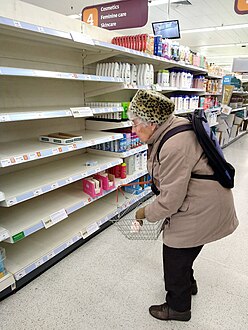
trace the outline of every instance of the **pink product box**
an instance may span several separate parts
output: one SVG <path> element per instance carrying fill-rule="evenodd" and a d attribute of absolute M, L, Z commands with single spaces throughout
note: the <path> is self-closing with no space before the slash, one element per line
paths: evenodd
<path fill-rule="evenodd" d="M 113 189 L 115 186 L 115 176 L 113 174 L 105 173 L 98 173 L 94 175 L 94 179 L 95 178 L 101 182 L 102 189 L 108 191 Z"/>
<path fill-rule="evenodd" d="M 102 182 L 94 178 L 87 178 L 82 180 L 83 182 L 83 191 L 87 193 L 89 195 L 94 198 L 102 195 L 103 191 L 101 183 Z"/>

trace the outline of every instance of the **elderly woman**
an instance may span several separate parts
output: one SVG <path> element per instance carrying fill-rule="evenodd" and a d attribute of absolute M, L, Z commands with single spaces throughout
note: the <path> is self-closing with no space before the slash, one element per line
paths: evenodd
<path fill-rule="evenodd" d="M 191 295 L 197 294 L 198 289 L 193 274 L 193 263 L 205 244 L 222 238 L 232 233 L 238 225 L 231 189 L 224 188 L 218 181 L 192 178 L 191 174 L 211 175 L 213 172 L 193 131 L 189 130 L 175 135 L 168 139 L 161 148 L 158 161 L 156 153 L 159 143 L 166 132 L 177 126 L 189 123 L 188 119 L 173 116 L 174 106 L 172 101 L 160 93 L 153 91 L 138 90 L 130 105 L 128 114 L 133 123 L 133 130 L 143 142 L 148 144 L 148 170 L 157 189 L 157 196 L 155 200 L 146 206 L 137 210 L 136 219 L 146 219 L 151 222 L 155 222 L 161 219 L 165 219 L 165 224 L 163 232 L 163 263 L 166 294 L 165 303 L 149 307 L 150 314 L 157 319 L 168 320 L 188 321 L 191 317 Z"/>

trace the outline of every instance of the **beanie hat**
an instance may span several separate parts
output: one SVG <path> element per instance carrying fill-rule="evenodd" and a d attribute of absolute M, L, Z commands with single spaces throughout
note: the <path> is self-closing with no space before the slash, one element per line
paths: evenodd
<path fill-rule="evenodd" d="M 160 93 L 152 90 L 138 90 L 131 102 L 129 107 L 129 111 L 133 113 L 138 117 L 146 121 L 159 124 L 166 122 L 170 115 L 173 113 L 175 105 L 171 100 Z"/>

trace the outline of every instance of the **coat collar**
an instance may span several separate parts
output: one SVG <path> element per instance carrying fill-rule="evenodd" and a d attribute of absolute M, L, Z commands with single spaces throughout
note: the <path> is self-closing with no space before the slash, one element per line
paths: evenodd
<path fill-rule="evenodd" d="M 173 114 L 169 116 L 168 120 L 158 127 L 150 138 L 148 139 L 147 144 L 150 145 L 154 144 L 158 139 L 159 141 L 160 136 L 167 131 L 168 131 L 173 122 L 175 118 L 175 117 Z"/>

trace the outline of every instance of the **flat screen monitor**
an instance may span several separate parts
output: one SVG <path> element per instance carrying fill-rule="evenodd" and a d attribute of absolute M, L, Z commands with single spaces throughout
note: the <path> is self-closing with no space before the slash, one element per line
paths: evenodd
<path fill-rule="evenodd" d="M 169 20 L 171 21 L 154 22 L 152 23 L 153 31 L 154 35 L 162 35 L 162 38 L 173 39 L 178 39 L 180 38 L 180 34 L 179 21 L 177 20 Z"/>

